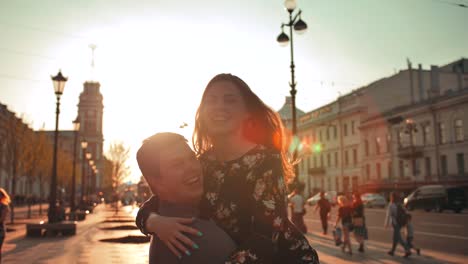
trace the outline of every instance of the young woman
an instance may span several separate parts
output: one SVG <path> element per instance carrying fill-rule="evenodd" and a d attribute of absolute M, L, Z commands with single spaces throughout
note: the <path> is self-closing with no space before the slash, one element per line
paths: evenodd
<path fill-rule="evenodd" d="M 5 224 L 7 216 L 10 210 L 9 205 L 11 201 L 9 196 L 7 192 L 2 188 L 0 188 L 0 264 L 1 262 L 1 251 L 3 243 L 5 238 L 6 230 L 6 226 Z"/>
<path fill-rule="evenodd" d="M 343 240 L 342 251 L 345 252 L 347 246 L 349 250 L 348 252 L 351 256 L 352 255 L 352 251 L 350 239 L 350 233 L 352 230 L 352 214 L 353 210 L 349 203 L 348 199 L 343 195 L 341 195 L 337 197 L 337 201 L 339 206 L 338 212 L 338 216 L 335 225 L 335 229 L 341 219 L 341 223 L 343 234 Z"/>
<path fill-rule="evenodd" d="M 284 179 L 291 176 L 291 169 L 286 159 L 284 148 L 282 123 L 278 115 L 261 101 L 243 80 L 231 74 L 219 74 L 210 81 L 205 90 L 195 118 L 195 128 L 193 138 L 194 149 L 198 155 L 202 165 L 204 176 L 204 192 L 200 207 L 202 215 L 212 220 L 232 237 L 238 246 L 226 263 L 319 263 L 316 251 L 310 247 L 307 240 L 287 218 L 287 199 Z M 190 227 L 191 219 L 163 217 L 153 213 L 158 211 L 158 200 L 155 196 L 142 206 L 137 217 L 137 224 L 144 233 L 155 233 L 178 257 L 182 251 L 188 256 L 195 246 L 186 234 L 201 235 L 198 231 Z"/>
<path fill-rule="evenodd" d="M 368 240 L 368 233 L 367 228 L 365 222 L 364 210 L 364 206 L 360 196 L 359 193 L 353 193 L 353 205 L 352 203 L 353 213 L 352 215 L 353 219 L 353 230 L 355 237 L 356 240 L 359 244 L 358 252 L 364 252 L 364 240 Z"/>

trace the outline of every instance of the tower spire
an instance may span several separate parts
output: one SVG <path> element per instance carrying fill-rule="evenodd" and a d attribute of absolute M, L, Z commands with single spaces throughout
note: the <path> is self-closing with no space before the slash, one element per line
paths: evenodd
<path fill-rule="evenodd" d="M 97 45 L 91 43 L 88 47 L 91 49 L 91 64 L 90 81 L 95 81 L 95 50 L 97 47 Z"/>

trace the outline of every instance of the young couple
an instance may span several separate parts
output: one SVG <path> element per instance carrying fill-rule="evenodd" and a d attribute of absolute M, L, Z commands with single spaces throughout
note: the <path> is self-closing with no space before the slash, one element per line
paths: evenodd
<path fill-rule="evenodd" d="M 285 156 L 283 130 L 281 121 L 277 114 L 262 102 L 251 90 L 243 80 L 230 74 L 219 74 L 208 83 L 195 117 L 195 128 L 193 136 L 193 152 L 183 137 L 173 133 L 159 133 L 145 140 L 137 154 L 138 163 L 143 175 L 155 195 L 143 204 L 137 216 L 136 223 L 144 234 L 153 234 L 150 249 L 150 263 L 320 263 L 317 254 L 302 234 L 287 218 L 287 198 L 284 180 L 291 176 L 292 170 Z"/>

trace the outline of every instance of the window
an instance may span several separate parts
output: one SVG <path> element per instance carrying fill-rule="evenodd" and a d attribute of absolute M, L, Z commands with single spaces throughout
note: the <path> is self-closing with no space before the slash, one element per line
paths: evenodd
<path fill-rule="evenodd" d="M 430 133 L 430 125 L 428 124 L 423 126 L 423 145 L 429 145 Z"/>
<path fill-rule="evenodd" d="M 447 176 L 448 174 L 447 160 L 447 156 L 445 155 L 441 155 L 440 157 L 441 169 L 441 173 L 443 176 Z"/>
<path fill-rule="evenodd" d="M 343 125 L 343 133 L 345 137 L 348 135 L 348 128 L 346 123 L 344 124 Z"/>
<path fill-rule="evenodd" d="M 368 140 L 366 140 L 364 141 L 365 151 L 365 156 L 369 156 L 369 145 Z"/>
<path fill-rule="evenodd" d="M 315 155 L 313 158 L 313 164 L 314 168 L 317 168 L 317 158 Z"/>
<path fill-rule="evenodd" d="M 376 169 L 377 179 L 379 179 L 380 181 L 381 177 L 381 164 L 379 163 L 376 164 Z"/>
<path fill-rule="evenodd" d="M 320 155 L 320 167 L 323 168 L 324 166 L 323 159 L 323 155 L 324 154 Z"/>
<path fill-rule="evenodd" d="M 404 178 L 405 175 L 404 162 L 403 160 L 399 160 L 399 176 L 400 178 Z"/>
<path fill-rule="evenodd" d="M 357 149 L 353 149 L 353 164 L 356 165 L 357 163 Z"/>
<path fill-rule="evenodd" d="M 431 178 L 432 173 L 431 164 L 431 159 L 430 157 L 426 157 L 424 158 L 425 164 L 425 170 L 426 178 Z"/>
<path fill-rule="evenodd" d="M 327 166 L 330 167 L 331 167 L 331 155 L 329 152 L 327 155 Z"/>
<path fill-rule="evenodd" d="M 380 145 L 380 137 L 377 137 L 376 140 L 375 144 L 376 142 L 376 154 L 380 154 L 380 148 L 381 150 Z"/>
<path fill-rule="evenodd" d="M 353 121 L 355 120 L 351 121 L 351 134 L 353 134 L 354 136 L 355 132 L 355 121 Z"/>
<path fill-rule="evenodd" d="M 458 119 L 454 121 L 455 139 L 458 143 L 459 142 L 464 140 L 463 121 L 464 120 L 459 119 Z"/>
<path fill-rule="evenodd" d="M 327 141 L 330 140 L 330 127 L 327 127 L 326 130 L 326 139 Z"/>
<path fill-rule="evenodd" d="M 393 178 L 393 174 L 392 163 L 390 160 L 388 163 L 388 178 L 391 179 Z"/>
<path fill-rule="evenodd" d="M 402 145 L 402 140 L 404 133 L 403 131 L 399 130 L 397 130 L 397 139 L 398 147 L 401 147 Z"/>
<path fill-rule="evenodd" d="M 465 173 L 464 155 L 464 154 L 465 153 L 457 153 L 457 162 L 458 176 L 463 176 Z"/>
<path fill-rule="evenodd" d="M 337 168 L 339 163 L 338 158 L 338 152 L 335 152 L 335 165 Z"/>
<path fill-rule="evenodd" d="M 370 178 L 370 165 L 368 164 L 366 164 L 366 179 L 369 180 Z"/>
<path fill-rule="evenodd" d="M 349 163 L 348 150 L 345 150 L 344 155 L 345 155 L 344 158 L 345 165 L 347 166 Z"/>
<path fill-rule="evenodd" d="M 334 139 L 337 139 L 337 127 L 335 126 L 333 126 L 333 133 Z"/>
<path fill-rule="evenodd" d="M 445 144 L 447 139 L 446 136 L 446 131 L 444 123 L 439 123 L 439 143 L 441 144 Z"/>
<path fill-rule="evenodd" d="M 320 130 L 319 133 L 319 141 L 322 142 L 323 141 L 322 138 L 322 130 Z"/>

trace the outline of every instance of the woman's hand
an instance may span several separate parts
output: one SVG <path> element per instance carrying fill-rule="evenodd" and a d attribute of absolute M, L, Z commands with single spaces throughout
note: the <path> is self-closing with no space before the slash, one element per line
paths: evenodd
<path fill-rule="evenodd" d="M 158 215 L 154 213 L 151 213 L 148 218 L 146 222 L 146 229 L 150 232 L 155 233 L 161 241 L 165 243 L 168 248 L 173 252 L 173 254 L 180 258 L 182 257 L 182 254 L 191 255 L 190 251 L 187 248 L 197 249 L 199 247 L 192 240 L 187 237 L 184 233 L 199 236 L 204 235 L 199 231 L 189 226 L 188 225 L 193 223 L 194 219 L 193 218 L 189 218 L 167 217 Z"/>

